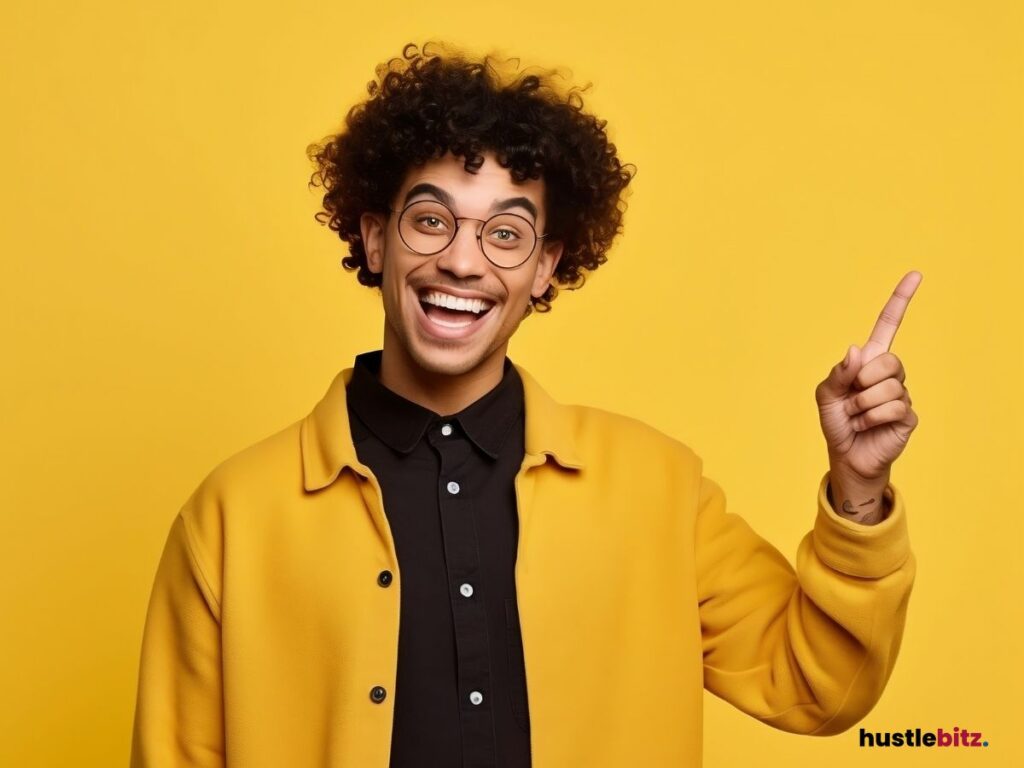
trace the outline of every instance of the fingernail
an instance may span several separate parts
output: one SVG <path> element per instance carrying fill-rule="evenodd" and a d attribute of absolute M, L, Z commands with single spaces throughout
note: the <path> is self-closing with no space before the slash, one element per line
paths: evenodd
<path fill-rule="evenodd" d="M 849 366 L 850 360 L 850 349 L 849 347 L 842 363 L 842 367 L 845 368 Z"/>

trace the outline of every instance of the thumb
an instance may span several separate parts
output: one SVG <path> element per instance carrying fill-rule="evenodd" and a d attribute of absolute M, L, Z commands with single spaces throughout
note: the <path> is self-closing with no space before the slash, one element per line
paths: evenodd
<path fill-rule="evenodd" d="M 846 395 L 862 366 L 862 358 L 863 354 L 861 348 L 856 345 L 849 345 L 845 358 L 834 366 L 824 385 L 833 396 L 838 397 Z"/>

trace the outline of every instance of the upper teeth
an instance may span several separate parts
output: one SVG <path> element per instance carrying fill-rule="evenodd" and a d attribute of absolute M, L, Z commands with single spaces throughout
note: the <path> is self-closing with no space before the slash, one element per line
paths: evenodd
<path fill-rule="evenodd" d="M 438 306 L 456 310 L 469 311 L 477 314 L 491 307 L 492 302 L 480 299 L 469 299 L 458 297 L 438 291 L 429 291 L 421 297 L 421 301 Z"/>

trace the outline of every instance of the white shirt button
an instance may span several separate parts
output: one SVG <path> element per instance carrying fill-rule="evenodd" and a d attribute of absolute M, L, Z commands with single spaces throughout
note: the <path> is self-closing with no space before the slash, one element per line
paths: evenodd
<path fill-rule="evenodd" d="M 454 495 L 459 493 L 460 487 L 458 483 L 454 481 L 450 481 L 447 485 L 447 490 Z"/>
<path fill-rule="evenodd" d="M 444 424 L 441 428 L 442 435 L 446 436 L 450 436 L 453 430 L 450 424 Z"/>
<path fill-rule="evenodd" d="M 483 698 L 482 694 L 478 691 L 472 691 L 469 695 L 470 700 L 474 705 L 478 705 L 482 702 Z"/>
<path fill-rule="evenodd" d="M 468 583 L 463 583 L 460 587 L 460 591 L 463 596 L 468 597 L 472 596 L 474 590 L 472 586 Z"/>

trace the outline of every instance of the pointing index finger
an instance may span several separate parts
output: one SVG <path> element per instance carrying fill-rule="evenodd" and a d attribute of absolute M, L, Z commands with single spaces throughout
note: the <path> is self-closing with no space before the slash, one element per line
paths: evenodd
<path fill-rule="evenodd" d="M 904 275 L 880 313 L 868 341 L 865 345 L 864 349 L 872 357 L 889 350 L 897 330 L 903 318 L 910 300 L 923 278 L 922 274 L 917 271 L 912 271 Z"/>

